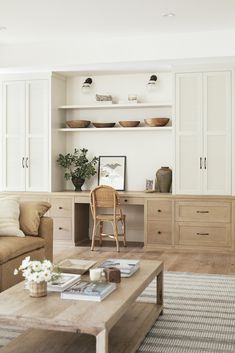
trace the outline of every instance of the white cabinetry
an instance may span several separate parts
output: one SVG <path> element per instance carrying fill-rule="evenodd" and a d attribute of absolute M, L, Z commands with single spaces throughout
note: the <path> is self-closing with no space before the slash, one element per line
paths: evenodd
<path fill-rule="evenodd" d="M 227 195 L 231 194 L 231 105 L 231 89 L 232 73 L 229 71 L 211 72 L 187 73 L 176 73 L 176 161 L 175 166 L 176 188 L 175 192 L 179 194 L 218 194 Z"/>
<path fill-rule="evenodd" d="M 4 139 L 3 148 L 4 171 L 3 180 L 5 190 L 18 191 L 48 191 L 49 147 L 49 80 L 45 79 L 36 79 L 34 80 L 12 80 L 3 82 L 3 135 Z"/>

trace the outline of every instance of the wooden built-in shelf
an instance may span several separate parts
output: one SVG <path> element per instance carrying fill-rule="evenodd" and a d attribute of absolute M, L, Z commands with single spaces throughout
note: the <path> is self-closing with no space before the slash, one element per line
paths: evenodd
<path fill-rule="evenodd" d="M 84 109 L 82 110 L 89 109 L 119 109 L 138 108 L 145 108 L 164 107 L 171 107 L 173 103 L 169 102 L 160 102 L 158 103 L 144 103 L 128 104 L 130 103 L 122 104 L 99 104 L 99 103 L 91 105 L 64 105 L 59 107 L 58 109 Z"/>
<path fill-rule="evenodd" d="M 105 128 L 97 128 L 93 127 L 89 128 L 64 128 L 58 129 L 58 131 L 67 132 L 90 132 L 109 131 L 116 132 L 135 131 L 159 131 L 170 131 L 172 130 L 172 126 L 168 126 L 164 127 L 129 127 L 125 128 L 121 127 Z"/>

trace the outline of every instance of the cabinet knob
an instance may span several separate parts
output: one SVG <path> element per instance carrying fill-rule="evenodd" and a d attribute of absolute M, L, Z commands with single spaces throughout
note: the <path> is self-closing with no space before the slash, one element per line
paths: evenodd
<path fill-rule="evenodd" d="M 63 207 L 61 206 L 58 207 L 59 209 L 63 209 Z"/>
<path fill-rule="evenodd" d="M 159 231 L 158 230 L 158 234 L 161 234 L 163 232 Z"/>
<path fill-rule="evenodd" d="M 60 227 L 57 229 L 61 230 L 64 228 Z"/>
<path fill-rule="evenodd" d="M 127 198 L 126 200 L 125 198 L 124 202 L 128 202 Z"/>
<path fill-rule="evenodd" d="M 162 212 L 161 209 L 158 209 L 157 212 L 160 212 L 158 213 Z"/>

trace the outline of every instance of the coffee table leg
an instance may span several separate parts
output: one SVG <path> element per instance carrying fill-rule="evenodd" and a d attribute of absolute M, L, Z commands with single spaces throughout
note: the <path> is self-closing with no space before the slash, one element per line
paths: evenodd
<path fill-rule="evenodd" d="M 157 304 L 159 305 L 163 305 L 163 271 L 161 271 L 157 276 L 156 280 L 157 284 L 157 294 L 156 292 L 157 300 Z M 160 314 L 161 316 L 163 313 L 163 309 Z"/>
<path fill-rule="evenodd" d="M 108 331 L 106 330 L 102 330 L 96 337 L 96 353 L 108 353 Z"/>

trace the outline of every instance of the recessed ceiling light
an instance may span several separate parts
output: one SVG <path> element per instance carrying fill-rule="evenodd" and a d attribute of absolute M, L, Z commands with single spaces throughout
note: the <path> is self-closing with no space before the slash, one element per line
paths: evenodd
<path fill-rule="evenodd" d="M 0 31 L 8 30 L 6 29 L 8 28 L 4 26 L 0 26 Z"/>
<path fill-rule="evenodd" d="M 167 13 L 163 13 L 162 16 L 163 17 L 174 17 L 175 15 L 175 13 L 171 12 Z"/>

